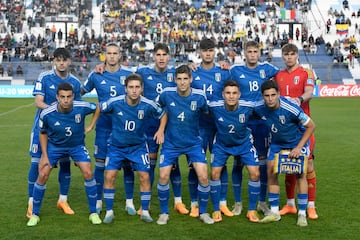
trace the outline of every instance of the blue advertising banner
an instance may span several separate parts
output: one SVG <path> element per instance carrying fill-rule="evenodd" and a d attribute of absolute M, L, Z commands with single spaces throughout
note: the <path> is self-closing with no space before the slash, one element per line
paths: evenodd
<path fill-rule="evenodd" d="M 31 85 L 20 85 L 22 86 L 14 85 L 0 85 L 0 98 L 31 98 L 34 96 L 32 95 L 33 89 L 34 87 Z M 97 97 L 97 94 L 95 90 L 83 96 L 84 97 Z"/>

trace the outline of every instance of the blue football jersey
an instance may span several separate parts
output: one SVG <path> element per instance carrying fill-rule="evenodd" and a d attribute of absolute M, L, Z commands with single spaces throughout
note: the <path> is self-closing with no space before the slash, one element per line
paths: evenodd
<path fill-rule="evenodd" d="M 200 66 L 192 73 L 193 80 L 192 87 L 198 89 L 202 89 L 205 93 L 208 101 L 215 101 L 223 99 L 222 94 L 223 86 L 226 81 L 231 79 L 231 73 L 227 70 L 221 69 L 219 65 L 215 64 L 214 68 L 209 69 L 205 69 Z"/>
<path fill-rule="evenodd" d="M 248 68 L 245 64 L 239 64 L 233 65 L 230 69 L 231 74 L 233 79 L 237 81 L 240 86 L 241 95 L 240 99 L 247 101 L 256 102 L 262 100 L 261 85 L 266 81 L 270 79 L 275 76 L 280 69 L 269 63 L 265 62 L 264 63 L 260 63 L 253 69 Z"/>
<path fill-rule="evenodd" d="M 107 101 L 109 98 L 119 96 L 125 94 L 125 81 L 126 77 L 132 73 L 131 69 L 126 68 L 122 66 L 118 71 L 112 72 L 104 71 L 103 74 L 92 72 L 89 75 L 82 87 L 85 92 L 90 92 L 95 88 L 97 93 L 99 102 Z"/>
<path fill-rule="evenodd" d="M 252 140 L 251 134 L 251 130 L 247 127 L 249 119 L 253 112 L 251 104 L 244 103 L 244 106 L 239 100 L 239 104 L 238 108 L 233 111 L 230 111 L 225 108 L 225 103 L 223 99 L 218 101 L 209 103 L 209 111 L 212 115 L 214 119 L 217 130 L 215 140 L 215 144 L 219 144 L 224 147 L 241 147 L 244 143 Z"/>
<path fill-rule="evenodd" d="M 85 135 L 84 131 L 85 131 L 85 116 L 94 112 L 96 108 L 96 104 L 83 101 L 74 101 L 72 111 L 67 113 L 62 113 L 58 111 L 58 104 L 55 104 L 43 110 L 40 115 L 39 128 L 41 132 L 46 132 L 48 136 L 48 141 L 51 145 L 64 148 L 78 146 L 84 144 Z"/>
<path fill-rule="evenodd" d="M 199 117 L 201 112 L 208 112 L 206 96 L 202 90 L 192 88 L 189 96 L 185 97 L 178 95 L 176 86 L 171 88 L 165 88 L 163 92 L 161 93 L 158 101 L 159 105 L 166 109 L 168 116 L 168 120 L 165 132 L 165 140 L 162 148 L 179 148 L 184 149 L 198 144 L 202 145 L 202 141 L 199 135 Z"/>
<path fill-rule="evenodd" d="M 156 71 L 154 66 L 150 67 L 144 66 L 143 67 L 139 67 L 136 72 L 137 74 L 141 75 L 142 78 L 144 83 L 144 96 L 149 99 L 155 101 L 156 99 L 160 94 L 163 90 L 164 88 L 168 87 L 172 87 L 176 86 L 175 81 L 175 68 L 171 67 L 172 68 L 167 68 L 165 72 L 160 72 Z"/>
<path fill-rule="evenodd" d="M 92 72 L 89 75 L 82 87 L 85 92 L 90 92 L 94 89 L 96 90 L 99 102 L 107 101 L 108 99 L 125 94 L 125 78 L 133 72 L 129 68 L 121 67 L 118 71 L 112 72 L 104 71 L 103 74 Z M 110 130 L 112 128 L 111 115 L 101 114 L 97 122 L 96 126 L 97 128 L 106 129 Z"/>
<path fill-rule="evenodd" d="M 119 147 L 127 147 L 142 144 L 146 141 L 145 135 L 146 123 L 149 119 L 155 118 L 160 119 L 163 114 L 163 110 L 153 101 L 141 96 L 140 101 L 136 106 L 129 106 L 126 100 L 126 95 L 122 95 L 117 97 L 108 99 L 110 100 L 100 103 L 101 108 L 101 112 L 106 113 L 111 113 L 113 125 L 112 126 L 112 132 L 110 138 L 110 144 Z"/>
<path fill-rule="evenodd" d="M 208 101 L 215 101 L 223 99 L 222 92 L 224 83 L 228 80 L 231 79 L 231 75 L 229 71 L 221 69 L 219 65 L 215 64 L 214 68 L 209 69 L 205 69 L 200 66 L 192 73 L 193 80 L 192 85 L 193 88 L 199 89 L 203 90 L 206 95 Z M 213 119 L 210 115 L 206 114 L 201 114 L 200 119 L 200 128 L 215 128 Z"/>
<path fill-rule="evenodd" d="M 275 110 L 271 110 L 263 103 L 255 107 L 255 111 L 259 116 L 262 120 L 264 120 L 270 132 L 271 136 L 271 144 L 275 144 L 279 146 L 283 149 L 291 149 L 296 147 L 302 137 L 305 128 L 303 127 L 310 121 L 310 117 L 306 115 L 300 107 L 292 103 L 283 97 L 279 98 L 280 103 L 280 107 Z"/>
<path fill-rule="evenodd" d="M 55 72 L 55 70 L 49 70 L 41 73 L 35 83 L 33 91 L 33 96 L 40 95 L 44 96 L 44 101 L 48 106 L 57 102 L 56 95 L 57 91 L 57 87 L 62 83 L 67 82 L 73 86 L 73 90 L 75 95 L 75 100 L 81 100 L 81 96 L 80 92 L 81 84 L 78 78 L 71 74 L 68 74 L 67 78 L 65 79 L 60 78 Z M 38 109 L 35 116 L 33 129 L 37 127 L 38 122 L 40 114 L 42 110 Z"/>

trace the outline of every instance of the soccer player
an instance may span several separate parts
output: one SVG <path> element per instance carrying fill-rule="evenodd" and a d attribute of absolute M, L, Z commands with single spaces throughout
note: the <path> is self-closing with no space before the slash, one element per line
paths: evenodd
<path fill-rule="evenodd" d="M 153 59 L 155 63 L 154 66 L 145 66 L 139 67 L 136 71 L 137 74 L 141 75 L 144 82 L 144 96 L 149 99 L 155 101 L 166 86 L 167 87 L 175 87 L 175 68 L 167 66 L 170 60 L 169 47 L 163 43 L 157 43 L 154 47 Z M 158 130 L 160 123 L 158 119 L 150 119 L 147 123 L 146 133 L 149 150 L 150 164 L 150 174 L 151 186 L 153 185 L 156 165 L 158 156 L 159 146 L 154 139 L 154 133 Z M 174 165 L 170 175 L 170 180 L 172 184 L 174 196 L 174 209 L 181 214 L 188 214 L 189 212 L 182 200 L 182 183 L 180 169 L 178 165 Z M 137 212 L 139 213 L 141 209 Z"/>
<path fill-rule="evenodd" d="M 266 223 L 278 221 L 281 219 L 279 208 L 280 188 L 278 180 L 278 172 L 274 171 L 274 164 L 275 154 L 279 154 L 283 150 L 289 150 L 288 158 L 293 159 L 297 159 L 302 155 L 309 156 L 310 153 L 308 140 L 315 130 L 315 125 L 308 115 L 305 114 L 302 109 L 285 98 L 280 96 L 279 87 L 275 81 L 270 80 L 263 83 L 261 87 L 264 102 L 255 108 L 256 113 L 263 119 L 270 131 L 271 135 L 271 142 L 267 159 L 269 192 L 268 196 L 271 208 L 271 213 L 259 221 L 262 223 Z M 306 171 L 296 174 L 298 190 L 297 196 L 299 209 L 298 216 L 297 225 L 303 227 L 308 225 L 306 217 L 306 210 L 308 198 L 308 191 L 306 177 Z"/>
<path fill-rule="evenodd" d="M 142 77 L 144 84 L 144 96 L 149 99 L 155 101 L 164 88 L 167 87 L 176 86 L 174 81 L 175 75 L 175 68 L 167 66 L 170 59 L 169 48 L 165 43 L 157 43 L 154 47 L 154 52 L 153 59 L 156 65 L 152 66 L 140 66 L 135 72 Z M 146 138 L 149 149 L 150 165 L 150 175 L 151 187 L 154 180 L 154 174 L 158 155 L 159 145 L 153 139 L 154 134 L 157 130 L 159 126 L 159 120 L 154 119 L 150 119 L 147 123 L 146 134 L 147 138 Z M 182 195 L 181 174 L 178 166 L 174 165 L 170 175 L 170 179 L 172 183 L 175 203 L 173 208 L 182 214 L 187 214 L 189 213 L 182 201 Z M 132 207 L 128 207 L 128 205 L 132 204 L 132 199 L 127 199 L 134 194 L 128 194 L 133 186 L 128 183 L 126 185 L 127 204 L 127 210 L 129 214 L 134 212 Z M 102 74 L 106 64 L 99 64 L 93 71 Z M 140 207 L 137 212 L 140 216 L 142 210 Z M 124 169 L 125 173 L 130 172 L 126 170 Z"/>
<path fill-rule="evenodd" d="M 33 94 L 35 97 L 35 105 L 38 109 L 34 118 L 34 123 L 32 127 L 30 149 L 29 153 L 31 157 L 31 163 L 28 175 L 28 197 L 29 195 L 27 214 L 26 214 L 29 219 L 32 214 L 33 200 L 33 194 L 34 185 L 38 177 L 38 166 L 42 153 L 42 152 L 39 140 L 39 130 L 37 125 L 41 111 L 57 101 L 56 98 L 56 91 L 59 84 L 66 82 L 72 84 L 75 96 L 75 100 L 81 100 L 80 89 L 81 82 L 68 71 L 71 64 L 70 52 L 64 48 L 58 48 L 53 52 L 54 58 L 53 62 L 54 66 L 54 69 L 41 73 L 36 82 L 33 90 Z M 74 214 L 74 211 L 70 207 L 67 201 L 71 178 L 70 165 L 70 159 L 64 159 L 58 162 L 60 166 L 58 178 L 60 186 L 60 191 L 59 198 L 57 202 L 57 207 L 63 210 L 64 214 Z"/>
<path fill-rule="evenodd" d="M 105 113 L 111 113 L 112 121 L 112 130 L 109 142 L 108 154 L 106 159 L 105 170 L 104 197 L 106 208 L 106 214 L 103 223 L 111 223 L 114 219 L 113 205 L 115 194 L 115 181 L 118 170 L 122 168 L 123 163 L 126 159 L 131 162 L 131 167 L 137 171 L 140 181 L 140 192 L 142 212 L 140 218 L 147 223 L 153 221 L 149 213 L 148 208 L 151 198 L 150 175 L 149 177 L 150 164 L 145 135 L 146 123 L 149 119 L 154 118 L 160 119 L 163 114 L 163 110 L 152 101 L 141 96 L 143 89 L 143 82 L 141 76 L 137 74 L 131 74 L 125 80 L 125 87 L 126 95 L 111 98 L 105 102 L 101 102 L 101 111 Z"/>
<path fill-rule="evenodd" d="M 238 82 L 241 90 L 241 94 L 240 99 L 246 101 L 252 102 L 254 104 L 262 99 L 260 88 L 262 83 L 274 77 L 279 70 L 278 68 L 266 62 L 262 63 L 259 62 L 260 54 L 259 44 L 255 41 L 247 41 L 244 47 L 244 52 L 246 60 L 245 64 L 236 64 L 231 67 L 230 71 L 233 79 Z M 270 213 L 270 212 L 266 203 L 267 185 L 267 177 L 266 160 L 269 138 L 269 133 L 263 121 L 254 117 L 252 117 L 249 122 L 249 126 L 252 131 L 252 134 L 254 138 L 254 145 L 257 151 L 260 164 L 260 177 L 261 187 L 258 206 L 257 209 L 266 215 Z M 242 174 L 242 170 L 243 166 L 239 160 L 240 159 L 234 159 L 234 165 L 232 175 L 232 179 L 235 198 L 235 203 L 233 211 L 235 215 L 241 214 L 242 208 L 241 190 Z"/>
<path fill-rule="evenodd" d="M 253 105 L 243 101 L 240 103 L 240 91 L 238 83 L 233 80 L 228 80 L 224 85 L 222 93 L 224 100 L 215 101 L 209 103 L 209 112 L 214 118 L 217 130 L 211 156 L 211 178 L 210 185 L 214 211 L 212 215 L 215 222 L 220 222 L 222 220 L 219 202 L 221 185 L 220 178 L 220 174 L 223 167 L 224 167 L 229 156 L 237 156 L 246 167 L 249 173 L 248 191 L 249 199 L 249 207 L 246 216 L 251 222 L 259 222 L 259 218 L 256 210 L 256 206 L 260 192 L 259 167 L 259 163 L 256 150 L 253 144 L 251 130 L 247 127 L 248 121 L 253 111 Z"/>
<path fill-rule="evenodd" d="M 202 60 L 201 64 L 192 72 L 193 80 L 191 87 L 198 89 L 202 89 L 205 93 L 208 101 L 214 101 L 222 99 L 222 92 L 224 83 L 231 78 L 230 72 L 228 70 L 222 69 L 219 65 L 214 63 L 215 53 L 215 44 L 211 39 L 203 38 L 199 44 L 199 53 Z M 200 135 L 203 141 L 203 148 L 205 152 L 209 149 L 210 154 L 212 151 L 212 147 L 216 129 L 213 118 L 209 114 L 201 113 L 200 118 Z M 195 217 L 199 217 L 199 212 L 197 198 L 197 184 L 198 186 L 196 171 L 190 166 L 188 181 L 190 191 L 191 203 L 191 207 L 190 216 Z M 223 214 L 230 217 L 235 215 L 228 209 L 226 199 L 228 187 L 228 176 L 226 166 L 222 167 L 221 180 L 221 184 L 220 209 Z"/>
<path fill-rule="evenodd" d="M 93 224 L 101 224 L 101 220 L 96 212 L 96 183 L 91 170 L 91 160 L 85 145 L 85 132 L 91 130 L 101 112 L 95 103 L 90 103 L 82 101 L 74 101 L 75 94 L 71 83 L 62 83 L 58 86 L 56 95 L 57 103 L 50 106 L 41 112 L 38 124 L 40 131 L 39 137 L 42 150 L 42 155 L 39 164 L 39 172 L 38 177 L 34 186 L 33 197 L 33 205 L 32 214 L 26 226 L 36 226 L 40 220 L 40 209 L 46 188 L 46 184 L 52 169 L 62 159 L 71 157 L 80 169 L 84 178 L 85 191 L 87 196 L 90 214 L 89 221 Z M 93 118 L 91 122 L 90 127 L 85 129 L 85 116 L 94 112 Z"/>
<path fill-rule="evenodd" d="M 132 74 L 131 70 L 121 66 L 122 55 L 118 43 L 111 42 L 106 45 L 105 53 L 106 61 L 102 74 L 92 71 L 82 86 L 82 94 L 90 92 L 95 88 L 97 93 L 99 102 L 106 101 L 112 97 L 120 96 L 125 94 L 125 80 L 128 75 Z M 102 208 L 102 202 L 104 178 L 105 160 L 107 152 L 108 142 L 112 127 L 112 117 L 108 114 L 101 114 L 96 126 L 96 132 L 94 148 L 94 156 L 96 161 L 95 166 L 94 176 L 96 180 L 97 188 L 97 212 L 100 213 Z M 126 204 L 125 209 L 129 215 L 137 215 L 133 201 L 134 174 L 129 164 L 124 164 L 123 168 L 124 170 L 124 180 L 126 199 Z"/>
<path fill-rule="evenodd" d="M 169 213 L 168 202 L 170 195 L 169 182 L 169 177 L 173 164 L 177 164 L 178 157 L 184 153 L 187 157 L 188 164 L 192 163 L 198 177 L 199 213 L 200 220 L 207 224 L 213 224 L 214 221 L 206 211 L 210 191 L 210 187 L 208 182 L 207 163 L 205 153 L 202 147 L 202 141 L 199 135 L 199 122 L 200 112 L 207 112 L 207 100 L 203 91 L 198 89 L 191 88 L 192 77 L 190 68 L 186 65 L 181 65 L 176 70 L 176 83 L 177 87 L 167 88 L 160 94 L 158 102 L 166 111 L 165 118 L 161 119 L 159 130 L 155 134 L 155 138 L 158 144 L 163 143 L 161 151 L 159 164 L 160 172 L 158 187 L 158 195 L 161 209 L 161 213 L 156 224 L 163 225 L 169 221 Z"/>
<path fill-rule="evenodd" d="M 282 70 L 276 75 L 275 79 L 279 86 L 281 96 L 284 96 L 294 102 L 301 107 L 308 116 L 310 116 L 310 101 L 312 98 L 314 87 L 314 78 L 312 70 L 304 68 L 298 65 L 298 47 L 295 45 L 290 43 L 283 46 L 282 51 L 282 55 L 286 68 Z M 315 139 L 313 134 L 310 138 L 310 153 L 307 172 L 308 194 L 308 201 L 309 199 L 307 210 L 309 218 L 314 220 L 318 218 L 318 215 L 315 208 L 316 184 L 316 178 L 313 161 L 314 159 L 314 153 Z M 287 197 L 287 204 L 281 209 L 280 213 L 281 215 L 290 214 L 296 214 L 297 210 L 295 204 L 295 195 L 296 179 L 294 175 L 285 175 L 285 182 Z"/>

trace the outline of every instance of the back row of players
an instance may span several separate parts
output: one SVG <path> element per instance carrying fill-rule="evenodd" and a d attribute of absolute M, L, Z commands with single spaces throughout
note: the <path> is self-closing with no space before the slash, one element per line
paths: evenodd
<path fill-rule="evenodd" d="M 170 194 L 168 181 L 171 180 L 174 197 L 174 209 L 182 214 L 190 214 L 182 200 L 181 177 L 178 161 L 180 155 L 185 153 L 189 166 L 188 180 L 191 202 L 190 217 L 198 217 L 207 224 L 222 221 L 222 214 L 229 217 L 242 214 L 241 186 L 243 165 L 249 172 L 249 204 L 246 216 L 251 222 L 265 222 L 280 221 L 280 215 L 297 213 L 295 202 L 295 187 L 297 179 L 307 181 L 309 187 L 299 187 L 298 194 L 299 212 L 298 225 L 302 226 L 306 225 L 306 209 L 310 219 L 318 219 L 315 209 L 316 178 L 313 166 L 313 134 L 311 138 L 308 172 L 302 176 L 286 175 L 287 204 L 279 212 L 279 185 L 268 165 L 274 154 L 269 147 L 270 134 L 268 125 L 258 116 L 250 114 L 242 109 L 252 109 L 263 102 L 262 83 L 274 78 L 280 87 L 280 94 L 302 108 L 306 114 L 310 116 L 309 105 L 314 86 L 314 79 L 311 71 L 305 69 L 298 65 L 298 48 L 293 43 L 283 46 L 282 53 L 286 68 L 281 71 L 270 63 L 259 63 L 260 50 L 257 42 L 251 41 L 247 42 L 244 49 L 246 60 L 245 64 L 231 66 L 229 70 L 226 64 L 214 64 L 215 52 L 215 44 L 209 39 L 203 39 L 199 45 L 199 51 L 202 61 L 199 66 L 191 65 L 192 72 L 187 65 L 176 69 L 168 66 L 170 56 L 168 46 L 160 42 L 154 46 L 154 66 L 138 67 L 134 76 L 133 71 L 121 65 L 122 58 L 119 45 L 110 42 L 106 47 L 106 64 L 98 66 L 88 77 L 83 86 L 68 71 L 71 61 L 69 53 L 63 48 L 56 49 L 54 53 L 54 69 L 41 74 L 34 88 L 35 103 L 38 109 L 32 131 L 32 140 L 30 148 L 31 162 L 28 178 L 28 188 L 29 198 L 27 215 L 29 219 L 28 226 L 37 225 L 42 196 L 32 195 L 45 187 L 46 183 L 38 184 L 39 166 L 42 154 L 39 139 L 40 132 L 38 124 L 41 111 L 57 101 L 57 87 L 64 82 L 72 84 L 76 100 L 80 100 L 81 96 L 96 89 L 102 113 L 97 121 L 94 154 L 96 160 L 94 175 L 97 192 L 96 211 L 90 206 L 90 221 L 95 224 L 100 222 L 98 216 L 102 209 L 102 196 L 107 209 L 103 223 L 110 223 L 114 220 L 113 204 L 115 193 L 115 181 L 117 173 L 121 167 L 124 171 L 124 184 L 126 196 L 125 209 L 129 215 L 139 214 L 144 222 L 152 222 L 149 210 L 155 168 L 158 157 L 159 144 L 163 144 L 159 162 L 160 174 L 157 187 L 160 201 L 161 213 L 157 223 L 166 224 L 169 219 L 168 201 Z M 59 162 L 59 172 L 60 194 L 57 206 L 67 214 L 74 214 L 67 201 L 71 176 L 69 154 L 65 154 Z M 143 124 L 133 121 L 124 121 L 127 111 L 117 105 L 129 105 L 131 111 L 136 112 L 138 119 L 146 119 L 146 123 L 141 131 L 145 131 L 146 143 L 143 148 L 138 148 L 138 139 L 132 133 Z M 155 101 L 167 111 L 156 109 L 161 112 L 150 117 L 142 110 L 137 111 L 127 102 L 126 98 L 133 99 L 135 106 L 145 99 Z M 238 113 L 238 120 L 242 125 L 240 132 L 230 123 L 225 121 L 226 112 L 222 113 L 220 109 L 232 104 L 235 96 L 238 100 L 234 106 L 246 112 Z M 228 209 L 226 199 L 228 188 L 228 172 L 226 168 L 226 161 L 230 154 L 234 156 L 232 179 L 235 202 L 232 212 Z M 140 179 L 141 208 L 136 212 L 133 201 L 134 176 L 136 169 Z M 211 180 L 208 181 L 205 154 L 207 150 L 211 153 Z M 211 218 L 206 212 L 206 208 L 211 188 L 214 211 Z M 150 171 L 136 163 L 140 156 L 146 167 L 150 165 Z M 232 145 L 234 149 L 224 152 L 220 146 Z M 192 113 L 209 108 L 211 114 L 201 111 L 198 116 Z M 269 190 L 270 210 L 266 202 L 267 190 Z M 266 216 L 260 220 L 257 211 L 261 212 Z M 143 92 L 144 99 L 136 97 Z M 239 135 L 226 135 L 236 131 Z M 237 141 L 233 142 L 232 136 L 236 136 Z M 245 130 L 251 128 L 251 133 Z M 296 147 L 287 145 L 291 149 Z M 135 143 L 136 149 L 132 150 Z"/>

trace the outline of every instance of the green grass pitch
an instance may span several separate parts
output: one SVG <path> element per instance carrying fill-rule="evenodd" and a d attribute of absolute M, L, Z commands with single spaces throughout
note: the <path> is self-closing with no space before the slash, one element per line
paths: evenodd
<path fill-rule="evenodd" d="M 269 224 L 256 224 L 248 222 L 245 216 L 247 201 L 247 172 L 243 181 L 243 195 L 245 210 L 240 216 L 232 217 L 223 217 L 223 222 L 212 225 L 205 225 L 197 219 L 181 215 L 171 210 L 169 224 L 164 226 L 159 226 L 155 223 L 143 223 L 138 216 L 128 216 L 124 209 L 125 201 L 122 174 L 117 175 L 117 189 L 114 209 L 116 217 L 114 223 L 108 225 L 104 224 L 96 226 L 91 225 L 88 220 L 88 211 L 82 178 L 80 172 L 76 167 L 72 167 L 72 178 L 69 201 L 76 214 L 69 216 L 65 215 L 55 207 L 58 196 L 57 169 L 53 170 L 49 180 L 41 211 L 41 221 L 38 226 L 31 228 L 26 226 L 27 190 L 27 175 L 30 163 L 28 152 L 30 132 L 35 110 L 32 99 L 0 99 L 0 239 L 127 239 L 224 239 L 341 239 L 359 239 L 358 232 L 360 228 L 360 211 L 358 203 L 360 198 L 360 167 L 359 163 L 360 155 L 359 146 L 360 126 L 360 98 L 314 98 L 312 102 L 312 117 L 316 124 L 316 156 L 315 163 L 318 190 L 316 203 L 319 217 L 316 221 L 309 220 L 309 226 L 305 228 L 296 227 L 296 215 L 285 215 L 280 222 Z M 181 167 L 183 175 L 183 200 L 189 207 L 189 196 L 186 182 L 187 176 L 187 169 L 183 159 Z M 154 185 L 151 206 L 152 217 L 156 220 L 159 213 L 159 206 L 156 187 Z M 90 132 L 86 139 L 88 148 L 92 153 L 94 132 Z M 281 188 L 281 206 L 285 203 L 283 176 L 280 176 Z M 139 208 L 139 200 L 138 179 L 136 179 L 135 194 L 135 205 Z M 228 207 L 233 205 L 233 194 L 230 182 L 228 196 Z M 209 201 L 208 212 L 212 211 L 211 201 Z M 232 166 L 232 160 L 229 160 L 228 166 Z M 172 196 L 169 205 L 174 204 Z M 101 218 L 105 217 L 103 212 Z"/>

